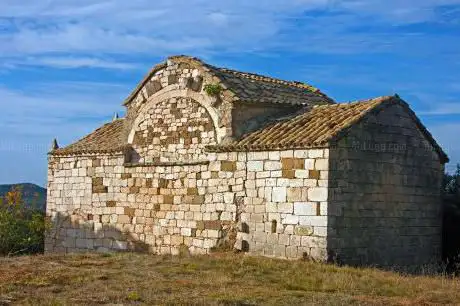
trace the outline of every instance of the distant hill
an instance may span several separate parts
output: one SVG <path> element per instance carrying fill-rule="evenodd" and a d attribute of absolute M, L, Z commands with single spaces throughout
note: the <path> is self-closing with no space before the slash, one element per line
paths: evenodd
<path fill-rule="evenodd" d="M 22 195 L 24 200 L 26 204 L 30 206 L 34 205 L 44 211 L 46 203 L 46 196 L 47 190 L 37 185 L 29 183 L 24 183 L 20 184 L 14 184 L 0 185 L 0 197 L 3 198 L 9 190 L 16 186 L 20 186 L 22 189 Z"/>

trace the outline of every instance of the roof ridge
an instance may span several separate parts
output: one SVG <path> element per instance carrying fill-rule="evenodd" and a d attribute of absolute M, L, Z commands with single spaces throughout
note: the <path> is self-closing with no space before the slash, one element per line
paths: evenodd
<path fill-rule="evenodd" d="M 379 102 L 382 102 L 393 99 L 398 99 L 402 101 L 402 99 L 395 97 L 397 96 L 383 95 L 385 96 L 380 96 L 372 98 L 358 100 L 354 100 L 343 102 L 338 102 L 337 105 L 350 104 L 360 103 L 364 103 L 373 102 L 377 100 L 382 100 Z"/>

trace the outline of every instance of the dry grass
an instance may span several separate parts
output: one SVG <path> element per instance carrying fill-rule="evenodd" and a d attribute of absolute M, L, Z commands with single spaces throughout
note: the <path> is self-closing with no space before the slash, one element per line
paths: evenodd
<path fill-rule="evenodd" d="M 394 273 L 368 269 L 358 269 L 298 261 L 286 261 L 229 254 L 216 254 L 209 256 L 189 257 L 185 258 L 124 253 L 111 255 L 92 254 L 59 256 L 30 256 L 0 259 L 0 304 L 43 305 L 114 304 L 169 304 L 254 305 L 258 304 L 279 305 L 309 304 L 334 305 L 423 305 L 460 304 L 460 280 L 439 277 L 404 276 Z"/>

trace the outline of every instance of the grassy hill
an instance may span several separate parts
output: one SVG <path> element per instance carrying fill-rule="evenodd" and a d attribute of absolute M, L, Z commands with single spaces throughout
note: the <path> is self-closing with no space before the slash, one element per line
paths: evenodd
<path fill-rule="evenodd" d="M 17 186 L 21 187 L 23 199 L 24 199 L 26 204 L 30 206 L 35 205 L 42 210 L 45 210 L 46 200 L 46 189 L 34 184 L 28 183 L 23 183 L 21 184 L 12 184 L 0 185 L 0 197 L 4 197 L 6 193 L 12 189 L 13 187 Z"/>
<path fill-rule="evenodd" d="M 460 304 L 460 280 L 440 277 L 404 276 L 396 273 L 380 271 L 375 269 L 360 269 L 321 264 L 302 261 L 291 261 L 245 256 L 237 254 L 214 254 L 210 256 L 184 257 L 158 256 L 128 253 L 121 253 L 110 255 L 94 254 L 39 256 L 28 256 L 12 258 L 0 258 L 0 304 L 53 305 L 139 304 L 184 305 L 349 305 L 423 305 Z"/>

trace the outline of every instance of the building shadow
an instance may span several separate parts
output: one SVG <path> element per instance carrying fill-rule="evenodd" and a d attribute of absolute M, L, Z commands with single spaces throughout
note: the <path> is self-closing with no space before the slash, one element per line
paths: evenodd
<path fill-rule="evenodd" d="M 146 239 L 152 238 L 143 234 L 136 234 L 132 230 L 135 225 L 120 225 L 108 223 L 101 223 L 100 216 L 96 216 L 89 214 L 84 214 L 77 210 L 70 214 L 57 213 L 52 216 L 48 216 L 51 223 L 51 229 L 46 233 L 45 240 L 45 253 L 72 253 L 93 251 L 98 252 L 131 251 L 146 253 L 154 251 L 155 245 L 154 240 L 147 244 Z"/>

